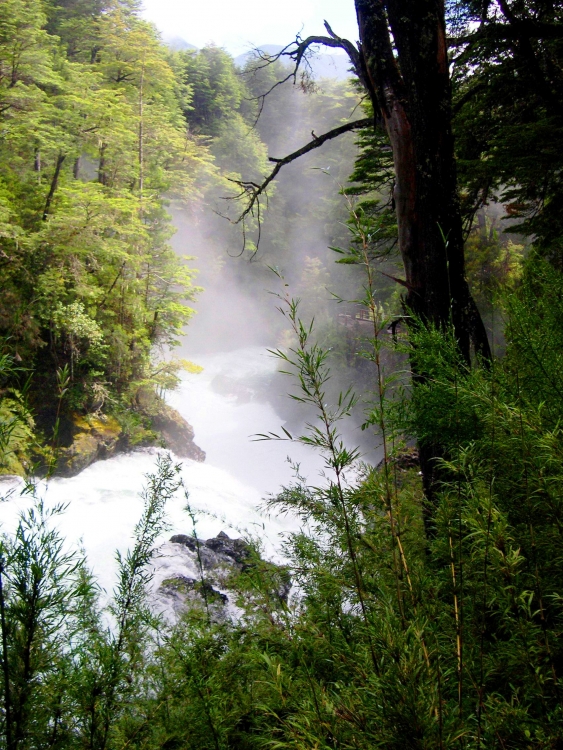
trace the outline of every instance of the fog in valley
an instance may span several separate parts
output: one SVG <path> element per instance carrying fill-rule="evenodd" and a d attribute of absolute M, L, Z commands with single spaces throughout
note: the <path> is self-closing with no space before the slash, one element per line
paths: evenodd
<path fill-rule="evenodd" d="M 313 320 L 323 342 L 342 334 L 339 314 L 351 306 L 339 304 L 337 298 L 349 301 L 361 296 L 362 274 L 334 262 L 338 257 L 329 246 L 345 246 L 351 239 L 346 225 L 348 205 L 339 190 L 348 185 L 357 152 L 354 134 L 346 134 L 336 143 L 330 143 L 284 167 L 274 185 L 261 225 L 259 248 L 252 245 L 259 233 L 256 223 L 248 233 L 246 249 L 240 224 L 231 224 L 220 213 L 236 219 L 244 203 L 233 206 L 219 196 L 212 206 L 203 206 L 192 212 L 174 207 L 172 214 L 177 231 L 172 241 L 177 253 L 196 256 L 192 263 L 199 271 L 197 281 L 204 289 L 193 305 L 196 313 L 187 329 L 181 349 L 182 355 L 204 367 L 203 374 L 186 376 L 180 394 L 170 394 L 171 400 L 196 429 L 196 439 L 208 454 L 208 460 L 214 460 L 245 480 L 271 492 L 290 480 L 292 471 L 284 457 L 291 456 L 313 483 L 323 465 L 319 457 L 295 444 L 268 444 L 252 442 L 252 433 L 280 432 L 280 425 L 299 435 L 308 420 L 317 418 L 287 396 L 297 388 L 291 378 L 278 372 L 286 368 L 268 351 L 294 345 L 288 319 L 281 314 L 279 293 L 300 299 L 300 315 L 307 326 Z M 280 158 L 310 141 L 312 132 L 324 132 L 353 116 L 359 102 L 350 84 L 324 79 L 306 93 L 289 81 L 266 97 L 257 125 L 246 137 L 260 137 L 268 155 Z M 367 400 L 363 398 L 352 417 L 340 426 L 347 442 L 362 449 L 364 460 L 377 461 L 376 438 L 359 430 Z M 229 397 L 238 416 L 228 419 L 218 411 L 201 412 L 189 393 L 199 379 L 207 382 L 214 393 Z M 328 388 L 331 398 L 355 383 L 362 389 L 364 373 L 353 368 L 333 374 Z M 231 438 L 222 439 L 225 423 L 237 427 Z M 244 74 L 251 83 L 261 72 Z M 220 156 L 223 167 L 229 168 L 229 157 Z M 353 348 L 359 351 L 362 345 L 359 337 Z M 182 407 L 183 397 L 191 405 Z"/>
<path fill-rule="evenodd" d="M 563 167 L 563 0 L 284 0 L 0 0 L 0 750 L 484 750 L 563 750 L 563 631 Z"/>
<path fill-rule="evenodd" d="M 354 134 L 347 134 L 283 168 L 263 206 L 259 228 L 256 219 L 247 222 L 245 242 L 241 224 L 234 223 L 245 203 L 225 199 L 234 194 L 233 185 L 225 177 L 255 179 L 272 168 L 267 156 L 279 158 L 298 149 L 313 137 L 357 115 L 358 96 L 347 81 L 334 78 L 311 81 L 305 88 L 290 81 L 277 88 L 261 103 L 260 117 L 223 114 L 212 126 L 203 122 L 201 129 L 212 134 L 208 142 L 219 171 L 199 199 L 186 204 L 171 197 L 168 209 L 175 229 L 171 242 L 175 252 L 197 271 L 196 284 L 204 289 L 189 304 L 195 311 L 177 348 L 163 355 L 184 358 L 204 369 L 199 374 L 181 373 L 179 387 L 166 393 L 166 400 L 193 426 L 195 443 L 207 454 L 203 465 L 183 458 L 182 476 L 198 517 L 197 535 L 210 537 L 222 531 L 259 537 L 268 555 L 279 556 L 282 531 L 297 528 L 297 519 L 264 516 L 264 502 L 295 480 L 296 470 L 312 484 L 321 482 L 326 466 L 318 452 L 297 442 L 256 439 L 257 434 L 275 433 L 285 438 L 282 427 L 296 436 L 307 433 L 306 423 L 319 419 L 312 409 L 291 399 L 288 394 L 297 392 L 296 380 L 279 371 L 285 369 L 270 350 L 287 351 L 295 342 L 288 319 L 280 313 L 278 294 L 302 299 L 299 310 L 305 325 L 315 320 L 315 338 L 338 351 L 326 394 L 331 400 L 352 384 L 363 390 L 370 365 L 354 360 L 349 367 L 345 361 L 362 347 L 355 331 L 345 331 L 338 319 L 345 306 L 337 303 L 336 296 L 345 300 L 361 296 L 362 279 L 356 268 L 335 265 L 336 255 L 328 246 L 345 247 L 351 238 L 346 226 L 348 206 L 340 191 L 347 184 L 357 152 Z M 41 490 L 52 504 L 73 498 L 61 522 L 69 540 L 81 537 L 96 574 L 108 589 L 114 576 L 113 549 L 125 549 L 141 506 L 139 495 L 145 476 L 157 458 L 153 448 L 127 455 L 116 456 L 88 467 L 76 477 L 52 480 Z M 360 446 L 363 461 L 379 460 L 375 435 L 359 430 L 369 393 L 362 393 L 353 415 L 341 425 L 342 437 L 351 447 Z M 257 97 L 272 85 L 273 77 L 288 73 L 278 64 L 274 70 L 235 72 L 247 88 L 237 108 L 257 113 Z M 180 494 L 167 505 L 173 533 L 190 533 L 191 523 L 182 509 L 185 501 Z M 17 513 L 30 502 L 24 498 L 4 507 L 5 522 L 14 524 Z M 226 54 L 212 49 L 209 57 L 224 66 L 230 64 Z M 109 529 L 104 520 L 109 513 L 114 521 Z"/>

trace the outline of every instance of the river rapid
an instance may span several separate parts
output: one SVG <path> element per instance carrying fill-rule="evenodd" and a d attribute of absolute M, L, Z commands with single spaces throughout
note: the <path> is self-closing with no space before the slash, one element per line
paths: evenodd
<path fill-rule="evenodd" d="M 248 533 L 260 539 L 267 557 L 277 558 L 284 533 L 299 527 L 295 518 L 268 516 L 261 509 L 266 498 L 291 481 L 293 472 L 286 459 L 288 454 L 301 465 L 302 472 L 316 475 L 321 468 L 321 460 L 306 446 L 284 442 L 266 442 L 252 440 L 257 433 L 278 432 L 283 420 L 269 403 L 261 387 L 275 371 L 277 363 L 261 345 L 198 356 L 196 362 L 204 368 L 203 373 L 185 375 L 179 388 L 167 400 L 194 426 L 196 443 L 208 454 L 204 464 L 181 458 L 181 473 L 193 509 L 197 511 L 197 536 L 206 539 L 224 531 L 233 538 Z M 144 449 L 97 462 L 73 478 L 56 478 L 37 484 L 37 495 L 43 498 L 47 509 L 63 502 L 67 507 L 56 523 L 70 548 L 82 546 L 100 585 L 109 592 L 114 586 L 116 570 L 115 551 L 125 552 L 131 544 L 133 529 L 142 511 L 141 491 L 145 475 L 155 469 L 157 449 Z M 15 529 L 19 513 L 31 504 L 30 494 L 21 494 L 22 483 L 4 480 L 0 485 L 0 521 L 3 531 L 11 532 Z M 169 529 L 162 537 L 163 542 L 173 534 L 192 532 L 191 521 L 185 510 L 185 498 L 180 492 L 167 505 Z"/>

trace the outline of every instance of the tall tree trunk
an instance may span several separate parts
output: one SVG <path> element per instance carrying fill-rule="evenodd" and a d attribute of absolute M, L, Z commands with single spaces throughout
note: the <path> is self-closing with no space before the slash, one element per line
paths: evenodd
<path fill-rule="evenodd" d="M 107 185 L 107 178 L 105 170 L 105 155 L 107 144 L 102 143 L 100 147 L 99 153 L 98 176 L 98 182 L 103 185 Z"/>
<path fill-rule="evenodd" d="M 490 353 L 486 331 L 472 299 L 465 276 L 462 222 L 458 195 L 451 120 L 451 90 L 445 31 L 443 0 L 356 0 L 361 46 L 375 111 L 382 118 L 392 146 L 396 178 L 395 199 L 399 236 L 399 248 L 403 261 L 408 292 L 405 302 L 408 309 L 425 321 L 442 328 L 452 323 L 462 356 L 469 362 L 471 342 L 481 356 L 489 359 Z"/>
<path fill-rule="evenodd" d="M 0 556 L 0 623 L 2 646 L 2 667 L 4 687 L 4 706 L 5 726 L 6 744 L 7 750 L 12 750 L 13 729 L 12 718 L 11 691 L 10 674 L 8 656 L 8 641 L 6 611 L 6 604 L 3 583 L 3 576 L 5 572 L 5 561 L 3 556 Z"/>
<path fill-rule="evenodd" d="M 465 274 L 462 220 L 458 195 L 451 118 L 451 92 L 443 0 L 355 0 L 364 72 L 378 122 L 383 121 L 392 147 L 396 179 L 394 192 L 400 248 L 408 291 L 405 300 L 406 310 L 424 322 L 442 329 L 453 326 L 460 353 L 466 362 L 470 364 L 471 346 L 485 360 L 490 360 L 490 350 L 485 327 L 470 293 Z M 418 445 L 427 505 L 426 520 L 428 530 L 439 479 L 436 459 L 441 455 L 439 445 Z M 415 384 L 426 379 L 414 356 L 412 362 Z"/>
<path fill-rule="evenodd" d="M 141 70 L 139 89 L 139 115 L 138 138 L 138 155 L 139 177 L 139 196 L 142 209 L 142 204 L 144 184 L 144 97 L 144 75 L 145 71 L 144 62 L 144 54 L 143 57 L 143 64 Z"/>
<path fill-rule="evenodd" d="M 59 153 L 56 163 L 55 168 L 51 182 L 50 189 L 46 200 L 42 218 L 43 221 L 46 221 L 50 212 L 51 204 L 57 188 L 61 169 L 66 157 L 66 155 Z"/>
<path fill-rule="evenodd" d="M 295 75 L 308 49 L 317 44 L 344 50 L 348 54 L 353 70 L 372 101 L 376 128 L 385 127 L 393 153 L 395 177 L 394 199 L 398 228 L 398 245 L 403 262 L 407 292 L 403 303 L 413 322 L 444 330 L 453 328 L 464 367 L 470 367 L 472 350 L 488 364 L 491 354 L 486 330 L 465 278 L 463 227 L 459 201 L 452 129 L 451 87 L 446 39 L 445 0 L 355 0 L 360 39 L 358 50 L 350 41 L 337 36 L 326 21 L 325 26 L 328 36 L 297 37 L 294 49 L 283 53 L 295 63 Z M 250 198 L 238 221 L 243 221 L 258 204 L 260 198 L 281 167 L 345 131 L 340 127 L 326 133 L 283 159 L 270 159 L 277 165 L 260 185 L 242 181 L 237 183 Z M 427 503 L 426 516 L 429 529 L 439 478 L 440 445 L 418 445 Z M 429 379 L 421 359 L 414 348 L 411 363 L 415 387 Z M 350 131 L 361 124 L 358 120 L 345 128 Z"/>

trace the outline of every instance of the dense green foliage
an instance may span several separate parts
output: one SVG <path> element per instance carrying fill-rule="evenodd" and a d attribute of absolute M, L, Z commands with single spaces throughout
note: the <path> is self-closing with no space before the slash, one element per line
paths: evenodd
<path fill-rule="evenodd" d="M 563 492 L 563 277 L 561 269 L 560 120 L 561 6 L 555 1 L 476 2 L 448 1 L 460 191 L 466 218 L 467 271 L 475 297 L 493 335 L 494 357 L 488 365 L 462 360 L 453 333 L 405 318 L 396 266 L 393 172 L 388 145 L 380 133 L 364 130 L 350 184 L 344 171 L 354 149 L 350 140 L 333 153 L 328 147 L 281 175 L 256 248 L 257 224 L 250 221 L 244 255 L 255 263 L 237 267 L 242 289 L 257 289 L 269 262 L 278 264 L 283 335 L 279 367 L 293 376 L 293 402 L 310 423 L 262 437 L 304 443 L 322 454 L 325 472 L 319 481 L 299 475 L 267 503 L 271 512 L 296 514 L 303 529 L 286 537 L 284 570 L 260 560 L 258 541 L 251 560 L 230 582 L 240 608 L 237 618 L 214 620 L 205 606 L 189 608 L 174 626 L 151 614 L 146 593 L 151 550 L 163 526 L 165 502 L 182 489 L 170 457 L 160 459 L 156 474 L 149 478 L 133 550 L 119 561 L 119 582 L 108 604 L 80 555 L 68 552 L 55 526 L 61 507 L 48 512 L 39 498 L 0 543 L 0 743 L 9 750 L 33 748 L 301 749 L 436 748 L 557 750 L 563 746 Z M 217 200 L 231 179 L 251 179 L 268 171 L 266 156 L 291 152 L 314 127 L 321 132 L 348 120 L 359 99 L 352 86 L 326 82 L 312 98 L 287 85 L 274 88 L 252 130 L 263 93 L 284 73 L 278 64 L 238 72 L 228 54 L 217 48 L 170 54 L 128 4 L 60 3 L 44 6 L 34 0 L 4 0 L 0 29 L 0 266 L 3 285 L 0 318 L 5 343 L 0 358 L 0 452 L 5 472 L 18 472 L 35 431 L 34 420 L 48 398 L 55 434 L 61 410 L 116 412 L 174 383 L 174 366 L 154 367 L 163 347 L 172 347 L 191 312 L 182 303 L 193 295 L 192 273 L 171 250 L 166 201 Z M 216 248 L 240 255 L 240 235 L 210 220 L 212 280 L 220 290 L 230 258 L 217 263 Z M 372 467 L 343 437 L 363 406 L 363 430 L 382 458 Z M 436 456 L 439 490 L 430 502 L 423 494 L 416 444 Z M 328 312 L 327 291 L 338 278 L 352 314 L 344 327 Z M 275 591 L 288 571 L 295 586 L 288 602 Z M 364 391 L 362 398 L 334 386 L 350 378 Z M 328 245 L 336 261 L 329 269 L 319 247 Z"/>
<path fill-rule="evenodd" d="M 506 206 L 508 214 L 517 219 L 520 230 L 536 236 L 536 246 L 560 265 L 561 211 L 561 186 L 560 181 L 562 121 L 561 32 L 562 10 L 559 2 L 517 2 L 509 3 L 456 1 L 448 3 L 456 63 L 453 68 L 455 124 L 463 202 L 469 219 L 476 209 L 499 197 Z"/>
<path fill-rule="evenodd" d="M 188 134 L 181 108 L 181 90 L 154 30 L 139 19 L 127 5 L 69 7 L 16 0 L 3 3 L 0 37 L 0 108 L 2 123 L 0 146 L 0 190 L 2 286 L 0 325 L 8 350 L 34 374 L 31 397 L 38 412 L 53 410 L 57 392 L 57 374 L 68 368 L 65 408 L 86 412 L 117 402 L 130 403 L 142 381 L 150 380 L 156 348 L 173 346 L 192 311 L 184 302 L 194 296 L 193 271 L 178 259 L 167 243 L 172 233 L 163 195 L 187 199 L 202 189 L 213 165 L 205 147 Z"/>
<path fill-rule="evenodd" d="M 80 556 L 64 551 L 64 542 L 53 526 L 62 509 L 58 506 L 47 511 L 39 499 L 21 516 L 14 539 L 3 541 L 0 553 L 0 606 L 3 642 L 3 734 L 7 748 L 73 745 L 104 748 L 114 731 L 114 722 L 132 694 L 136 694 L 142 681 L 145 639 L 150 631 L 150 616 L 145 606 L 146 567 L 156 538 L 162 529 L 164 505 L 178 487 L 174 468 L 169 460 L 163 460 L 156 475 L 149 479 L 144 497 L 146 509 L 135 530 L 135 546 L 125 557 L 119 558 L 119 579 L 112 598 L 102 611 L 99 604 L 99 590 Z"/>
<path fill-rule="evenodd" d="M 396 376 L 384 368 L 384 348 L 405 348 L 407 341 L 389 342 L 384 333 L 388 324 L 373 293 L 365 299 L 375 327 L 367 355 L 374 368 L 377 390 L 368 421 L 383 439 L 386 461 L 377 468 L 357 467 L 358 453 L 343 446 L 338 430 L 356 399 L 350 392 L 332 406 L 327 403 L 328 353 L 313 342 L 311 329 L 299 320 L 299 306 L 283 293 L 280 300 L 297 339 L 292 352 L 280 351 L 284 366 L 297 374 L 301 402 L 315 408 L 318 417 L 298 440 L 319 449 L 326 462 L 326 482 L 316 486 L 300 476 L 270 503 L 272 511 L 297 513 L 304 521 L 303 531 L 288 538 L 285 551 L 296 591 L 288 606 L 272 595 L 272 571 L 252 564 L 234 582 L 244 612 L 236 622 L 210 622 L 204 610 L 192 610 L 171 630 L 144 615 L 142 566 L 133 561 L 150 547 L 136 549 L 123 565 L 119 591 L 136 591 L 130 600 L 119 592 L 113 612 L 126 631 L 105 631 L 85 567 L 61 555 L 60 542 L 40 513 L 23 517 L 15 539 L 5 541 L 4 596 L 13 715 L 11 732 L 23 735 L 12 747 L 44 746 L 52 736 L 59 747 L 186 746 L 193 748 L 316 747 L 375 748 L 494 747 L 557 748 L 563 731 L 560 704 L 562 651 L 561 640 L 561 413 L 560 364 L 561 278 L 557 272 L 542 266 L 529 276 L 521 291 L 508 295 L 510 342 L 506 356 L 490 370 L 461 374 L 454 340 L 421 328 L 415 343 L 433 377 L 408 401 L 396 398 Z M 414 456 L 402 442 L 408 434 L 443 444 L 448 479 L 443 485 L 438 508 L 425 509 Z M 154 504 L 176 490 L 171 462 L 163 462 L 146 495 Z M 549 404 L 542 402 L 535 380 L 540 374 L 549 389 Z M 23 671 L 26 643 L 34 655 L 29 673 Z M 60 641 L 62 611 L 71 643 Z M 545 330 L 552 331 L 555 346 L 545 346 Z M 33 615 L 38 623 L 31 636 L 26 630 Z M 36 575 L 35 587 L 19 581 Z"/>
<path fill-rule="evenodd" d="M 251 128 L 257 113 L 256 93 L 230 56 L 220 48 L 171 53 L 160 41 L 154 28 L 140 19 L 134 3 L 42 3 L 40 0 L 3 2 L 0 25 L 0 335 L 4 353 L 20 366 L 4 378 L 1 410 L 8 420 L 31 372 L 25 399 L 34 415 L 4 458 L 0 471 L 21 473 L 32 461 L 50 464 L 50 447 L 69 443 L 76 415 L 109 414 L 117 419 L 131 444 L 151 440 L 150 412 L 157 408 L 151 394 L 173 386 L 184 360 L 165 361 L 193 312 L 188 303 L 198 293 L 185 244 L 173 251 L 169 243 L 174 233 L 167 206 L 196 214 L 209 204 L 223 212 L 229 207 L 222 198 L 235 193 L 230 179 L 259 178 L 268 171 L 265 142 L 280 145 L 274 127 Z M 329 103 L 334 110 L 344 105 L 347 95 L 343 86 L 311 103 L 285 86 L 281 99 L 272 103 L 275 114 L 291 101 L 291 110 L 271 121 L 288 133 L 298 108 L 309 110 L 300 129 L 304 134 Z M 267 223 L 262 261 L 246 285 L 264 284 L 264 272 L 276 252 L 276 261 L 287 264 L 286 227 L 294 222 L 293 205 Z M 219 270 L 227 254 L 240 254 L 241 233 L 219 217 L 209 219 L 207 244 L 216 246 Z M 308 186 L 302 222 L 318 182 Z M 256 245 L 248 242 L 247 257 L 252 257 Z M 292 196 L 289 182 L 279 195 Z M 256 222 L 249 222 L 248 232 L 256 231 Z M 324 212 L 325 223 L 338 225 Z"/>

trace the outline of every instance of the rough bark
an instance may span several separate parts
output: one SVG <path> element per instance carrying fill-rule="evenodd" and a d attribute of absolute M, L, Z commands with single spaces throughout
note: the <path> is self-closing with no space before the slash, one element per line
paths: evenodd
<path fill-rule="evenodd" d="M 458 195 L 452 124 L 451 88 L 446 33 L 444 0 L 355 0 L 360 38 L 358 50 L 347 40 L 339 38 L 325 22 L 328 36 L 299 38 L 276 56 L 261 56 L 266 64 L 284 56 L 294 62 L 294 71 L 287 76 L 294 77 L 309 48 L 318 45 L 341 48 L 349 55 L 352 66 L 373 103 L 374 127 L 385 127 L 392 148 L 395 173 L 394 201 L 398 227 L 398 244 L 404 267 L 407 292 L 404 302 L 407 313 L 424 323 L 444 330 L 453 326 L 461 356 L 469 367 L 472 349 L 487 363 L 491 356 L 486 330 L 465 279 L 463 223 Z M 420 445 L 420 460 L 427 503 L 425 516 L 429 529 L 439 480 L 438 462 L 440 446 Z M 261 184 L 239 183 L 249 200 L 243 219 L 282 166 L 303 153 L 304 149 L 277 162 L 272 174 Z M 412 364 L 415 386 L 427 378 L 414 353 Z M 316 148 L 312 142 L 306 149 Z"/>
<path fill-rule="evenodd" d="M 107 185 L 107 176 L 105 170 L 105 155 L 107 144 L 103 143 L 102 144 L 99 151 L 98 177 L 98 182 L 103 185 Z"/>
<path fill-rule="evenodd" d="M 42 217 L 42 221 L 46 221 L 50 212 L 51 205 L 57 188 L 61 169 L 67 155 L 60 153 L 57 158 L 55 168 L 51 182 L 50 189 L 46 199 L 45 205 Z"/>
<path fill-rule="evenodd" d="M 265 192 L 270 184 L 276 177 L 283 167 L 309 152 L 318 148 L 329 140 L 334 139 L 345 133 L 367 127 L 370 123 L 370 119 L 366 118 L 350 122 L 317 136 L 312 132 L 313 140 L 294 152 L 282 158 L 269 157 L 269 161 L 276 165 L 271 172 L 260 184 L 242 180 L 230 180 L 241 188 L 241 192 L 237 197 L 247 196 L 247 204 L 235 223 L 241 223 L 249 214 L 253 214 L 255 207 L 259 204 L 260 198 Z"/>
<path fill-rule="evenodd" d="M 490 354 L 486 331 L 471 297 L 465 276 L 462 219 L 457 192 L 456 168 L 451 123 L 451 95 L 443 3 L 436 0 L 356 0 L 361 50 L 377 116 L 382 119 L 391 143 L 396 174 L 395 199 L 399 237 L 398 243 L 404 266 L 408 293 L 405 300 L 407 309 L 425 321 L 438 327 L 453 325 L 462 355 L 469 363 L 471 342 L 478 353 L 488 360 Z"/>
<path fill-rule="evenodd" d="M 394 199 L 399 233 L 398 243 L 404 266 L 408 292 L 405 307 L 426 322 L 442 328 L 453 324 L 461 353 L 469 364 L 471 347 L 487 361 L 491 356 L 485 328 L 472 298 L 465 278 L 462 218 L 458 196 L 452 125 L 451 91 L 445 22 L 444 0 L 355 0 L 360 37 L 358 50 L 350 41 L 338 37 L 325 21 L 328 36 L 312 36 L 289 45 L 275 56 L 260 55 L 266 65 L 285 56 L 293 62 L 294 68 L 284 80 L 294 78 L 310 47 L 321 45 L 343 49 L 349 56 L 352 66 L 373 104 L 375 128 L 385 127 L 392 147 L 396 179 Z M 248 201 L 239 221 L 252 211 L 257 200 L 284 165 L 338 134 L 343 128 L 335 130 L 285 158 L 275 160 L 276 168 L 260 185 L 250 182 L 238 182 Z M 345 127 L 356 127 L 359 122 Z"/>
<path fill-rule="evenodd" d="M 442 329 L 453 326 L 461 355 L 469 366 L 471 358 L 471 346 L 487 362 L 491 356 L 486 330 L 470 292 L 465 276 L 463 225 L 457 190 L 457 180 L 452 129 L 451 92 L 443 0 L 355 0 L 360 36 L 360 49 L 377 120 L 382 119 L 392 147 L 395 171 L 395 202 L 399 237 L 398 244 L 404 266 L 407 289 L 405 304 L 407 312 L 426 323 Z M 424 519 L 428 535 L 433 533 L 433 510 L 441 477 L 438 460 L 442 455 L 441 446 L 427 443 L 418 445 L 425 497 Z M 425 380 L 425 373 L 417 367 L 416 356 L 411 360 L 415 385 Z"/>

